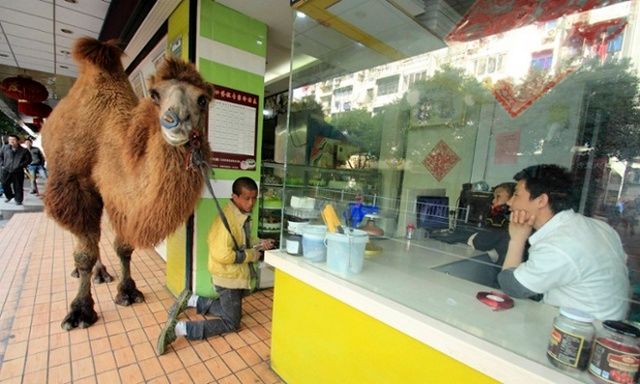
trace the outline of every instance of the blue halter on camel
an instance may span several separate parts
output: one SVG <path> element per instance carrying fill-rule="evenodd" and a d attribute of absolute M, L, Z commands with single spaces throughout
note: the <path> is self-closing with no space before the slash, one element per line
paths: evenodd
<path fill-rule="evenodd" d="M 160 124 L 165 128 L 168 129 L 172 129 L 176 127 L 180 124 L 181 121 L 177 114 L 171 110 L 169 110 L 165 112 L 160 120 Z"/>

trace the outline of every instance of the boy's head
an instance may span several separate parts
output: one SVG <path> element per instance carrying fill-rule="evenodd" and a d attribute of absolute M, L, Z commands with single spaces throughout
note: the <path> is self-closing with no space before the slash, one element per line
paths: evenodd
<path fill-rule="evenodd" d="M 506 204 L 513 194 L 515 187 L 516 183 L 510 182 L 506 182 L 495 186 L 493 189 L 493 193 L 492 208 Z"/>
<path fill-rule="evenodd" d="M 572 178 L 567 169 L 554 164 L 543 164 L 528 167 L 517 173 L 514 178 L 517 182 L 516 191 L 509 204 L 512 209 L 522 209 L 529 210 L 535 206 L 548 206 L 553 214 L 563 211 L 572 207 L 573 200 L 572 189 Z M 543 201 L 537 202 L 540 198 Z"/>
<path fill-rule="evenodd" d="M 258 191 L 258 187 L 255 181 L 248 177 L 240 177 L 233 182 L 232 189 L 232 201 L 240 211 L 246 214 L 251 212 L 257 199 Z"/>

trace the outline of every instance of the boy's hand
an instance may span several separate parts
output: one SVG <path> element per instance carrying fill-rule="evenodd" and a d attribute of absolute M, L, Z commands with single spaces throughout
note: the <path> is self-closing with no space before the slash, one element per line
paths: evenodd
<path fill-rule="evenodd" d="M 273 249 L 275 244 L 275 240 L 273 239 L 261 239 L 260 242 L 264 250 L 268 250 Z"/>
<path fill-rule="evenodd" d="M 254 249 L 261 251 L 273 249 L 273 248 L 275 244 L 275 240 L 273 239 L 260 239 L 258 244 L 254 245 Z"/>

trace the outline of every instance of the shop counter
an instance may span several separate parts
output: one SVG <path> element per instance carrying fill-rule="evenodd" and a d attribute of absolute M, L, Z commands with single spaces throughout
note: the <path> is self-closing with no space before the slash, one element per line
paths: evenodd
<path fill-rule="evenodd" d="M 530 300 L 515 299 L 515 307 L 496 312 L 476 299 L 477 292 L 492 289 L 432 269 L 458 260 L 476 257 L 481 253 L 463 244 L 447 244 L 428 239 L 410 242 L 405 240 L 385 239 L 376 243 L 384 248 L 381 254 L 366 259 L 361 273 L 353 275 L 336 275 L 323 263 L 312 263 L 299 256 L 292 256 L 281 250 L 267 251 L 265 261 L 276 269 L 272 324 L 271 363 L 273 369 L 288 383 L 434 383 L 441 382 L 490 383 L 495 382 L 518 383 L 568 383 L 591 382 L 586 372 L 562 372 L 547 362 L 546 349 L 553 319 L 557 314 L 557 308 Z"/>

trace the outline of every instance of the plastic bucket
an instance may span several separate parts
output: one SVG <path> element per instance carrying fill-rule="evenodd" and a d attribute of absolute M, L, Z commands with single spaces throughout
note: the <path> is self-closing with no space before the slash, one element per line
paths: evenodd
<path fill-rule="evenodd" d="M 326 234 L 326 226 L 322 225 L 305 225 L 302 230 L 302 249 L 304 258 L 314 262 L 320 262 L 326 260 L 326 247 L 324 241 Z"/>
<path fill-rule="evenodd" d="M 353 230 L 344 234 L 336 233 L 327 233 L 327 265 L 330 270 L 342 274 L 349 273 L 356 274 L 362 271 L 364 259 L 365 247 L 369 239 L 367 233 L 361 230 Z"/>

